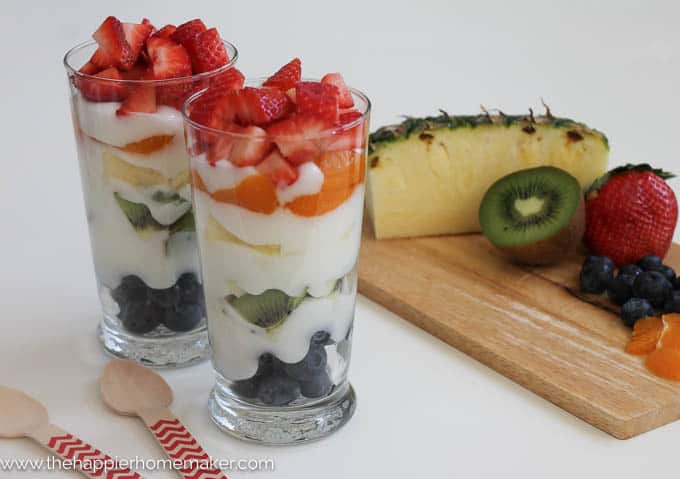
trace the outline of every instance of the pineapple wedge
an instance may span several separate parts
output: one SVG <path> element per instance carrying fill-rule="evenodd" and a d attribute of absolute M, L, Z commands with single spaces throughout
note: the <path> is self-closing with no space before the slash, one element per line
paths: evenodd
<path fill-rule="evenodd" d="M 444 112 L 438 117 L 409 118 L 400 124 L 381 128 L 370 135 L 367 183 L 367 212 L 377 239 L 480 232 L 478 213 L 483 195 L 495 181 L 517 170 L 546 165 L 562 168 L 575 176 L 584 188 L 607 171 L 609 151 L 608 141 L 603 133 L 571 120 L 553 117 L 548 109 L 545 116 L 511 116 L 505 115 L 451 116 Z"/>

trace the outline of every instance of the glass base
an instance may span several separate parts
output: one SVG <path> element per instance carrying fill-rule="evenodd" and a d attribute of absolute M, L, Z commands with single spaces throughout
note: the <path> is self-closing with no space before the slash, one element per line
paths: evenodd
<path fill-rule="evenodd" d="M 356 407 L 356 397 L 352 386 L 348 383 L 337 389 L 329 396 L 316 402 L 300 406 L 282 407 L 266 407 L 249 404 L 234 397 L 219 379 L 209 398 L 209 409 L 212 420 L 222 430 L 240 439 L 267 445 L 286 445 L 299 444 L 320 439 L 336 431 L 348 422 L 353 415 Z"/>
<path fill-rule="evenodd" d="M 135 361 L 143 365 L 158 368 L 175 368 L 188 366 L 207 359 L 210 353 L 207 331 L 205 326 L 189 332 L 151 338 L 132 335 L 113 328 L 105 320 L 100 323 L 98 330 L 98 336 L 107 353 L 116 357 Z"/>

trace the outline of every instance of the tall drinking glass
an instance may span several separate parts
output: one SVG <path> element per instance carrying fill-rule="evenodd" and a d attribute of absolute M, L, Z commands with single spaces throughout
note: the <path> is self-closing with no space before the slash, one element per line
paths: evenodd
<path fill-rule="evenodd" d="M 230 75 L 237 58 L 237 48 L 225 42 L 230 63 L 216 70 L 188 77 L 163 80 L 116 80 L 89 75 L 79 71 L 97 49 L 97 44 L 91 41 L 76 46 L 65 55 L 64 62 L 69 81 L 69 92 L 94 263 L 103 315 L 99 328 L 100 339 L 108 353 L 157 367 L 186 365 L 207 357 L 209 349 L 191 198 L 191 186 L 180 106 L 188 96 Z M 142 89 L 153 89 L 158 107 L 154 113 L 127 112 L 120 107 L 129 94 Z"/>
<path fill-rule="evenodd" d="M 320 438 L 338 429 L 349 420 L 355 410 L 355 394 L 347 379 L 357 287 L 357 261 L 361 235 L 370 101 L 362 92 L 351 90 L 356 108 L 352 122 L 322 131 L 310 130 L 296 136 L 244 133 L 211 129 L 199 122 L 202 92 L 190 98 L 184 106 L 185 129 L 190 156 L 196 224 L 207 308 L 209 335 L 217 381 L 208 402 L 212 419 L 220 428 L 240 438 L 270 444 L 291 444 Z M 256 165 L 238 166 L 244 151 L 265 151 L 265 160 Z M 314 160 L 298 163 L 286 158 L 286 151 L 301 148 L 316 155 Z M 259 87 L 260 80 L 246 82 Z"/>

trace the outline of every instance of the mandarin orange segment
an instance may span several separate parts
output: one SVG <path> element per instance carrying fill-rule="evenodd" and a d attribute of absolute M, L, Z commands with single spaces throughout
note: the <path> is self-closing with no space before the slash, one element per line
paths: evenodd
<path fill-rule="evenodd" d="M 324 152 L 315 162 L 324 174 L 324 181 L 318 194 L 299 196 L 284 206 L 299 216 L 311 217 L 324 214 L 336 208 L 349 199 L 357 185 L 363 182 L 365 175 L 365 155 L 350 151 Z M 197 172 L 193 170 L 194 186 L 198 189 L 207 193 L 216 201 L 234 204 L 255 212 L 267 214 L 273 213 L 279 205 L 276 193 L 276 186 L 265 175 L 254 175 L 246 177 L 236 187 L 209 192 L 203 180 Z"/>
<path fill-rule="evenodd" d="M 655 317 L 650 317 L 638 320 L 635 324 L 633 333 L 625 349 L 627 353 L 634 355 L 645 355 L 654 351 L 661 336 L 664 326 L 661 318 Z"/>
<path fill-rule="evenodd" d="M 318 194 L 299 196 L 284 206 L 298 216 L 310 217 L 324 214 L 336 208 L 347 200 L 352 194 L 356 186 L 363 181 L 365 174 L 365 158 L 363 154 L 350 151 L 340 151 L 336 152 L 324 152 L 315 162 L 324 174 L 324 182 Z"/>
<path fill-rule="evenodd" d="M 648 355 L 646 361 L 646 366 L 651 372 L 660 377 L 671 380 L 680 381 L 680 350 L 668 348 L 659 348 Z"/>
<path fill-rule="evenodd" d="M 210 195 L 215 201 L 227 203 L 236 205 L 257 213 L 270 214 L 274 212 L 278 206 L 278 200 L 276 194 L 276 189 L 272 182 L 265 175 L 253 175 L 246 178 L 242 181 L 234 188 L 221 189 L 213 192 L 209 192 L 203 180 L 197 172 L 193 170 L 194 185 L 196 188 Z"/>
<path fill-rule="evenodd" d="M 130 153 L 145 154 L 150 154 L 160 150 L 173 141 L 175 135 L 155 135 L 136 142 L 129 143 L 122 147 L 119 148 L 122 150 Z"/>
<path fill-rule="evenodd" d="M 667 314 L 662 317 L 664 328 L 659 343 L 659 348 L 668 348 L 680 351 L 680 314 Z"/>

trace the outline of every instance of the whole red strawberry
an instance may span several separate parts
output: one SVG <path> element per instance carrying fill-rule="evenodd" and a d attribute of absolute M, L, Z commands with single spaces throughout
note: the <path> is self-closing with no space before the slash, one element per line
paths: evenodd
<path fill-rule="evenodd" d="M 586 224 L 585 243 L 595 254 L 609 257 L 619 266 L 636 263 L 645 255 L 656 255 L 664 259 L 670 248 L 678 218 L 678 204 L 674 192 L 666 182 L 672 175 L 645 164 L 641 165 L 629 165 L 613 170 L 596 182 L 586 194 Z"/>

